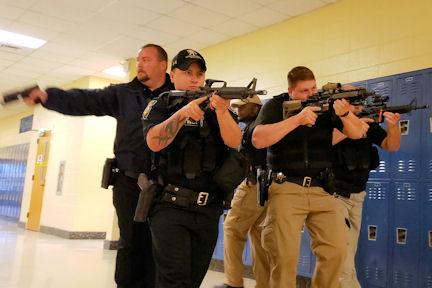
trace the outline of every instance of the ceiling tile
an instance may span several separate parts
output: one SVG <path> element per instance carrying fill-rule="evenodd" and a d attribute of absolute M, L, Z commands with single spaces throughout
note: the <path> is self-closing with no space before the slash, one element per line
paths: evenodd
<path fill-rule="evenodd" d="M 0 18 L 9 19 L 15 19 L 17 18 L 24 13 L 24 9 L 15 7 L 13 6 L 5 5 L 2 3 L 0 3 Z"/>
<path fill-rule="evenodd" d="M 204 27 L 209 27 L 228 20 L 230 18 L 221 13 L 220 13 L 207 9 L 193 5 L 189 4 L 178 9 L 169 14 L 172 17 L 182 20 L 186 22 Z"/>
<path fill-rule="evenodd" d="M 71 22 L 78 23 L 83 20 L 91 16 L 94 12 L 87 9 L 86 5 L 80 6 L 74 5 L 74 1 L 61 1 L 43 0 L 39 0 L 31 6 L 31 10 L 40 13 L 40 14 L 53 17 Z"/>
<path fill-rule="evenodd" d="M 14 32 L 29 36 L 34 37 L 48 41 L 58 36 L 59 32 L 48 30 L 43 28 L 36 25 L 15 21 L 14 23 L 8 26 L 8 31 Z"/>
<path fill-rule="evenodd" d="M 323 6 L 327 5 L 319 0 L 304 0 L 300 1 L 294 0 L 280 0 L 270 4 L 268 7 L 276 11 L 279 11 L 280 13 L 284 13 L 288 15 L 295 16 L 299 15 L 303 13 L 308 12 Z"/>
<path fill-rule="evenodd" d="M 146 25 L 147 26 L 154 29 L 172 34 L 177 35 L 181 37 L 187 36 L 199 31 L 202 28 L 197 25 L 190 24 L 180 20 L 175 19 L 167 16 L 163 16 L 159 18 Z"/>
<path fill-rule="evenodd" d="M 287 16 L 276 11 L 265 7 L 262 7 L 250 13 L 243 15 L 238 18 L 239 19 L 249 24 L 256 25 L 258 24 L 262 27 L 277 23 L 283 21 L 287 19 Z"/>
<path fill-rule="evenodd" d="M 201 42 L 205 43 L 209 46 L 228 40 L 228 39 L 232 37 L 215 31 L 214 31 L 210 29 L 205 29 L 193 34 L 193 38 Z"/>
<path fill-rule="evenodd" d="M 134 30 L 127 33 L 126 36 L 139 39 L 142 40 L 143 45 L 140 46 L 140 47 L 148 43 L 154 43 L 162 46 L 175 41 L 181 37 L 172 33 L 167 33 L 159 31 L 157 31 L 154 29 L 149 28 L 145 27 L 141 27 L 139 28 Z"/>
<path fill-rule="evenodd" d="M 233 37 L 248 33 L 257 29 L 258 29 L 258 26 L 251 25 L 239 20 L 233 19 L 232 19 L 225 22 L 211 27 L 211 30 L 213 30 L 230 36 Z"/>
<path fill-rule="evenodd" d="M 6 52 L 0 51 L 0 59 L 6 59 L 4 60 L 14 61 L 14 62 L 24 58 L 24 55 L 21 55 L 13 53 Z"/>
<path fill-rule="evenodd" d="M 236 17 L 255 10 L 261 6 L 257 3 L 246 0 L 238 0 L 234 1 L 230 0 L 216 0 L 218 1 L 210 0 L 200 0 L 198 1 L 194 1 L 193 3 L 206 9 L 209 9 L 219 13 L 221 13 L 231 17 Z"/>
<path fill-rule="evenodd" d="M 2 0 L 2 3 L 5 4 L 12 6 L 23 8 L 25 9 L 30 7 L 38 0 Z"/>
<path fill-rule="evenodd" d="M 186 5 L 185 1 L 179 0 L 160 0 L 156 1 L 152 0 L 124 0 L 123 2 L 128 4 L 131 3 L 131 4 L 141 8 L 146 9 L 157 12 L 161 14 L 168 14 L 171 12 L 176 10 L 181 7 Z"/>
<path fill-rule="evenodd" d="M 147 10 L 134 6 L 130 5 L 126 5 L 122 2 L 118 2 L 105 8 L 98 12 L 99 15 L 103 15 L 104 18 L 112 19 L 118 21 L 122 22 L 139 24 L 143 25 L 159 17 L 161 14 L 151 11 Z"/>
<path fill-rule="evenodd" d="M 74 29 L 75 23 L 67 21 L 54 17 L 44 15 L 40 13 L 35 12 L 27 11 L 19 17 L 19 21 L 30 24 L 34 24 L 37 23 L 37 26 L 41 27 L 45 29 L 53 31 L 62 32 L 68 31 Z"/>
<path fill-rule="evenodd" d="M 276 0 L 252 0 L 252 1 L 262 5 L 267 5 L 273 2 L 278 1 Z"/>
<path fill-rule="evenodd" d="M 97 51 L 103 51 L 110 54 L 110 55 L 114 55 L 118 57 L 123 60 L 132 57 L 136 57 L 138 51 L 141 47 L 147 43 L 142 40 L 125 36 L 121 36 L 115 40 L 110 42 L 105 45 L 100 47 Z"/>
<path fill-rule="evenodd" d="M 45 47 L 42 47 L 33 52 L 30 56 L 35 59 L 40 60 L 54 61 L 59 63 L 62 64 L 67 63 L 71 61 L 77 57 L 70 55 L 64 55 L 58 54 L 52 51 L 51 48 L 47 49 L 42 49 Z"/>

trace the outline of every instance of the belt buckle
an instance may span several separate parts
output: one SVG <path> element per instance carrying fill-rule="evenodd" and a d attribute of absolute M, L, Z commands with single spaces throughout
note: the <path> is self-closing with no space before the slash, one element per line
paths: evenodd
<path fill-rule="evenodd" d="M 207 192 L 199 192 L 197 199 L 197 205 L 200 206 L 205 206 L 207 203 L 209 197 L 209 193 Z"/>
<path fill-rule="evenodd" d="M 307 176 L 305 177 L 304 177 L 302 186 L 305 187 L 310 187 L 312 182 L 312 178 Z"/>

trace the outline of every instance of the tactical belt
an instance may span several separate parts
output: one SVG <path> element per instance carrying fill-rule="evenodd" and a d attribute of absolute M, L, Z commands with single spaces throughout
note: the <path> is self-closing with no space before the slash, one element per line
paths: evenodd
<path fill-rule="evenodd" d="M 281 184 L 284 182 L 290 182 L 305 187 L 318 186 L 322 186 L 322 181 L 316 178 L 308 177 L 310 176 L 298 177 L 286 176 L 281 172 L 273 172 L 272 174 L 272 178 L 276 183 Z"/>
<path fill-rule="evenodd" d="M 138 179 L 139 175 L 139 173 L 128 170 L 124 171 L 123 170 L 123 174 L 128 177 L 136 179 Z"/>
<path fill-rule="evenodd" d="M 200 206 L 205 206 L 215 202 L 218 198 L 208 192 L 196 192 L 190 189 L 170 184 L 168 184 L 164 189 L 162 193 L 162 199 L 167 202 L 183 207 Z"/>

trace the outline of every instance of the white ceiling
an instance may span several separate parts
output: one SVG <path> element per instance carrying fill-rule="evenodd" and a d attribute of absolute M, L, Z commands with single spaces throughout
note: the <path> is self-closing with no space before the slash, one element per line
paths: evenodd
<path fill-rule="evenodd" d="M 337 1 L 338 0 L 152 0 L 0 0 L 0 29 L 6 30 L 46 40 L 46 44 L 38 49 L 18 52 L 0 48 L 0 91 L 5 91 L 36 82 L 43 86 L 59 86 L 88 75 L 93 75 L 109 78 L 102 70 L 122 62 L 128 58 L 135 57 L 139 48 L 146 43 L 155 43 L 164 47 L 170 56 L 185 48 L 201 49 L 256 30 L 263 27 L 280 22 Z"/>

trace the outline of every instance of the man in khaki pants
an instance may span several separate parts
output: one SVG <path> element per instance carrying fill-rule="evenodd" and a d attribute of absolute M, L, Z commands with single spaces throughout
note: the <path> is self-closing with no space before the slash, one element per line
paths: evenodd
<path fill-rule="evenodd" d="M 362 207 L 366 194 L 365 189 L 369 176 L 369 171 L 376 168 L 379 164 L 379 157 L 377 149 L 372 145 L 374 144 L 388 151 L 396 151 L 400 148 L 401 134 L 398 125 L 398 120 L 400 116 L 398 113 L 384 112 L 384 116 L 387 122 L 388 130 L 387 132 L 380 127 L 378 123 L 370 123 L 366 136 L 359 140 L 346 139 L 346 136 L 335 130 L 333 140 L 334 156 L 334 163 L 333 168 L 335 175 L 335 198 L 341 212 L 349 222 L 347 255 L 343 267 L 340 279 L 341 288 L 360 288 L 361 286 L 357 278 L 354 259 L 356 254 L 361 225 L 362 215 Z M 350 107 L 353 113 L 362 111 L 362 105 Z M 365 121 L 369 120 L 365 117 Z"/>
<path fill-rule="evenodd" d="M 249 141 L 243 138 L 240 151 L 245 154 L 251 163 L 251 169 L 247 179 L 244 180 L 238 187 L 231 204 L 232 208 L 230 209 L 224 222 L 224 268 L 227 281 L 224 287 L 229 288 L 238 288 L 243 287 L 243 269 L 242 256 L 247 234 L 249 234 L 253 269 L 256 281 L 256 288 L 264 288 L 268 287 L 269 273 L 269 266 L 266 254 L 261 245 L 261 233 L 262 229 L 260 225 L 264 219 L 265 215 L 265 207 L 260 207 L 257 200 L 256 169 L 265 165 L 266 155 L 266 149 L 258 150 L 251 146 Z M 239 122 L 243 122 L 247 125 L 244 130 L 244 136 L 251 127 L 261 108 L 262 103 L 257 95 L 252 98 L 241 100 L 232 100 L 231 106 L 238 109 Z"/>
<path fill-rule="evenodd" d="M 335 100 L 332 110 L 320 115 L 315 114 L 322 108 L 306 106 L 299 114 L 283 119 L 283 102 L 291 100 L 305 100 L 317 91 L 315 77 L 310 69 L 300 66 L 292 69 L 288 74 L 288 92 L 274 97 L 267 102 L 260 111 L 252 137 L 252 143 L 258 149 L 267 147 L 267 168 L 272 170 L 273 182 L 270 187 L 264 229 L 262 234 L 264 247 L 270 258 L 271 275 L 268 288 L 296 288 L 296 269 L 298 261 L 302 227 L 305 223 L 311 238 L 311 248 L 317 259 L 316 266 L 311 287 L 334 288 L 339 286 L 339 278 L 346 251 L 346 224 L 336 205 L 335 198 L 322 188 L 325 183 L 323 177 L 326 169 L 332 165 L 331 149 L 332 145 L 332 134 L 334 127 L 351 138 L 358 139 L 363 133 L 361 121 L 349 111 L 349 103 L 344 100 Z"/>

